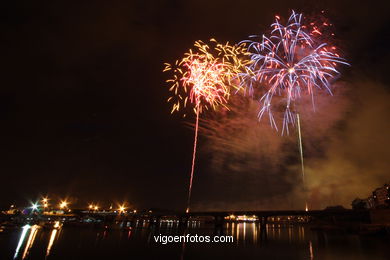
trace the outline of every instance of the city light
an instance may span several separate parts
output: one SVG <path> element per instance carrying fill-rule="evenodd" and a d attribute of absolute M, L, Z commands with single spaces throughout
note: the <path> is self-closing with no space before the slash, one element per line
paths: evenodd
<path fill-rule="evenodd" d="M 62 209 L 63 209 L 67 207 L 68 206 L 68 202 L 64 201 L 61 201 L 60 205 L 59 205 L 61 210 Z"/>
<path fill-rule="evenodd" d="M 44 209 L 48 208 L 48 200 L 50 200 L 46 197 L 43 197 L 41 201 L 44 208 Z"/>
<path fill-rule="evenodd" d="M 33 203 L 31 207 L 32 211 L 34 211 L 38 210 L 39 205 L 37 203 Z"/>
<path fill-rule="evenodd" d="M 120 208 L 118 209 L 119 211 L 119 213 L 124 213 L 126 208 L 122 205 L 118 207 Z"/>

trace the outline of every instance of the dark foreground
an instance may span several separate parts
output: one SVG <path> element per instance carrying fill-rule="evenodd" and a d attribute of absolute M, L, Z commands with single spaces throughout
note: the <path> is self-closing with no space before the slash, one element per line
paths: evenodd
<path fill-rule="evenodd" d="M 136 227 L 125 228 L 118 223 L 106 228 L 102 227 L 72 227 L 64 226 L 56 229 L 34 226 L 23 228 L 19 227 L 0 233 L 0 259 L 50 259 L 54 260 L 65 259 L 184 259 L 330 259 L 356 260 L 361 259 L 388 259 L 388 248 L 390 241 L 387 235 L 354 235 L 337 230 L 317 231 L 311 230 L 308 225 L 268 224 L 266 238 L 262 237 L 259 223 L 225 223 L 222 231 L 223 235 L 231 235 L 234 239 L 234 243 L 172 243 L 164 244 L 155 242 L 153 235 L 181 235 L 185 232 L 192 235 L 214 235 L 219 234 L 221 230 L 216 231 L 213 225 L 197 222 L 190 223 L 188 229 L 180 228 L 177 222 L 165 222 L 158 226 L 149 227 L 147 223 L 141 223 Z"/>

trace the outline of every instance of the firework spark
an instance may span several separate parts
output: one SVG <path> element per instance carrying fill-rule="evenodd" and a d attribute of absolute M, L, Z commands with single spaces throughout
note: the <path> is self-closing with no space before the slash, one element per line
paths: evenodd
<path fill-rule="evenodd" d="M 173 95 L 167 99 L 169 103 L 173 103 L 171 113 L 184 109 L 191 103 L 195 114 L 197 113 L 196 109 L 199 108 L 199 113 L 210 108 L 214 109 L 219 105 L 225 106 L 230 95 L 230 88 L 238 88 L 237 84 L 234 82 L 237 74 L 247 69 L 247 65 L 251 62 L 247 59 L 243 59 L 244 56 L 249 54 L 244 46 L 229 45 L 229 43 L 223 44 L 218 43 L 215 39 L 211 39 L 210 42 L 211 47 L 207 44 L 201 41 L 196 41 L 194 45 L 196 52 L 191 49 L 184 56 L 181 60 L 178 60 L 172 65 L 166 62 L 164 71 L 173 71 L 173 77 L 165 82 L 170 84 L 169 90 Z"/>
<path fill-rule="evenodd" d="M 260 41 L 247 40 L 242 43 L 249 43 L 248 48 L 253 63 L 248 66 L 248 71 L 240 75 L 242 79 L 242 85 L 251 90 L 256 82 L 265 83 L 267 90 L 260 100 L 261 106 L 258 116 L 260 120 L 266 112 L 269 116 L 270 124 L 277 129 L 278 129 L 272 113 L 272 102 L 275 95 L 282 96 L 285 100 L 284 118 L 283 123 L 282 134 L 288 131 L 288 124 L 295 124 L 296 118 L 293 113 L 295 101 L 300 98 L 302 94 L 311 95 L 314 109 L 314 99 L 315 91 L 323 89 L 332 94 L 330 87 L 330 83 L 339 73 L 336 68 L 337 64 L 349 64 L 335 52 L 336 48 L 323 41 L 325 35 L 320 31 L 320 27 L 313 22 L 308 25 L 303 25 L 302 20 L 302 14 L 298 14 L 293 11 L 285 26 L 280 23 L 280 19 L 277 15 L 275 21 L 271 26 L 272 30 L 269 37 L 263 35 Z M 326 22 L 324 26 L 329 26 Z"/>
<path fill-rule="evenodd" d="M 199 115 L 205 110 L 210 109 L 214 109 L 218 106 L 228 107 L 226 105 L 230 95 L 232 87 L 239 89 L 235 82 L 238 74 L 246 70 L 250 62 L 250 59 L 241 59 L 248 54 L 244 45 L 230 45 L 229 43 L 223 44 L 218 43 L 215 39 L 211 39 L 210 42 L 211 47 L 207 44 L 201 41 L 196 41 L 194 45 L 196 52 L 189 50 L 181 60 L 177 60 L 174 65 L 166 63 L 164 71 L 173 71 L 173 78 L 166 81 L 170 84 L 171 97 L 167 101 L 173 103 L 171 113 L 185 109 L 190 103 L 196 116 L 195 132 L 191 172 L 188 194 L 187 209 L 186 211 L 189 212 L 194 171 L 199 123 Z"/>

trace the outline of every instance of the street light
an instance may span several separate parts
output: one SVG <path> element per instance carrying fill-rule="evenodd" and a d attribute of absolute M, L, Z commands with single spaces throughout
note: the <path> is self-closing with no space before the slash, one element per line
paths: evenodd
<path fill-rule="evenodd" d="M 120 205 L 119 208 L 119 213 L 124 213 L 126 208 L 122 205 Z"/>
<path fill-rule="evenodd" d="M 33 203 L 31 207 L 32 211 L 34 211 L 38 210 L 39 205 L 37 203 Z"/>
<path fill-rule="evenodd" d="M 46 197 L 43 197 L 41 201 L 45 210 L 46 209 L 48 208 L 48 200 L 50 200 Z"/>
<path fill-rule="evenodd" d="M 68 206 L 68 202 L 64 201 L 61 201 L 60 205 L 59 205 L 61 210 L 62 209 L 63 209 L 67 207 Z"/>

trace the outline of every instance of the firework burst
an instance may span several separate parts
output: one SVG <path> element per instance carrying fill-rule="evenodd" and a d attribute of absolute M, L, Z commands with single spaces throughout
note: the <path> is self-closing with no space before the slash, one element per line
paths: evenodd
<path fill-rule="evenodd" d="M 172 105 L 171 113 L 187 108 L 189 103 L 191 104 L 195 113 L 199 113 L 210 108 L 214 109 L 219 105 L 226 107 L 232 88 L 238 88 L 235 79 L 237 74 L 246 70 L 250 60 L 241 58 L 249 54 L 244 46 L 229 45 L 229 43 L 223 44 L 218 43 L 215 39 L 211 39 L 209 45 L 201 41 L 196 41 L 194 45 L 196 52 L 191 49 L 187 52 L 181 60 L 177 60 L 174 64 L 165 63 L 165 69 L 162 71 L 173 71 L 173 77 L 165 82 L 170 84 L 169 92 L 173 95 L 167 99 Z"/>
<path fill-rule="evenodd" d="M 285 100 L 285 104 L 282 134 L 286 131 L 288 134 L 288 124 L 295 124 L 294 108 L 293 107 L 296 100 L 300 98 L 302 94 L 311 95 L 314 109 L 314 98 L 316 90 L 325 90 L 331 94 L 330 83 L 339 73 L 336 68 L 337 64 L 349 64 L 336 53 L 336 48 L 321 40 L 325 39 L 324 34 L 320 31 L 320 27 L 313 22 L 308 25 L 302 25 L 302 14 L 298 14 L 293 11 L 285 26 L 280 23 L 280 17 L 276 16 L 275 22 L 271 26 L 272 29 L 269 37 L 264 35 L 258 41 L 248 40 L 242 42 L 248 45 L 248 49 L 252 62 L 248 67 L 247 72 L 240 74 L 242 81 L 242 85 L 251 90 L 256 82 L 265 84 L 267 90 L 260 100 L 261 106 L 258 116 L 261 120 L 264 114 L 268 114 L 272 127 L 278 128 L 272 113 L 272 102 L 275 95 L 282 96 Z M 252 39 L 258 36 L 251 36 Z"/>
<path fill-rule="evenodd" d="M 171 113 L 177 111 L 184 110 L 191 104 L 192 109 L 196 115 L 195 132 L 192 163 L 189 187 L 188 193 L 187 212 L 189 212 L 196 153 L 198 129 L 199 125 L 199 114 L 208 109 L 215 109 L 219 106 L 227 107 L 227 102 L 231 92 L 231 88 L 239 88 L 236 82 L 237 75 L 247 69 L 247 65 L 252 61 L 241 58 L 248 55 L 245 46 L 230 45 L 229 43 L 223 44 L 218 43 L 215 39 L 211 39 L 209 45 L 201 41 L 196 41 L 194 45 L 196 51 L 190 49 L 181 60 L 178 60 L 172 65 L 166 62 L 164 71 L 173 71 L 173 77 L 166 82 L 170 84 L 169 90 L 173 95 L 167 99 L 172 105 Z"/>
<path fill-rule="evenodd" d="M 242 42 L 248 45 L 248 50 L 252 61 L 247 72 L 239 75 L 242 78 L 241 85 L 247 87 L 251 93 L 255 83 L 260 83 L 264 84 L 266 90 L 260 100 L 261 106 L 258 114 L 259 120 L 266 114 L 268 114 L 271 126 L 278 130 L 272 111 L 275 96 L 279 96 L 283 99 L 284 105 L 284 111 L 282 133 L 289 133 L 289 124 L 295 125 L 297 120 L 297 129 L 303 188 L 306 194 L 305 181 L 304 159 L 301 129 L 299 113 L 295 103 L 303 95 L 311 96 L 313 107 L 315 109 L 314 100 L 316 90 L 324 90 L 332 95 L 330 87 L 332 81 L 340 72 L 335 68 L 339 64 L 349 65 L 336 51 L 336 47 L 329 45 L 326 41 L 326 35 L 321 30 L 322 27 L 330 25 L 326 22 L 319 23 L 315 21 L 305 25 L 302 22 L 302 14 L 298 14 L 293 11 L 285 26 L 281 24 L 279 16 L 275 16 L 275 21 L 271 26 L 272 29 L 269 37 L 264 35 L 257 41 L 249 40 Z M 307 199 L 305 209 L 308 210 Z"/>

